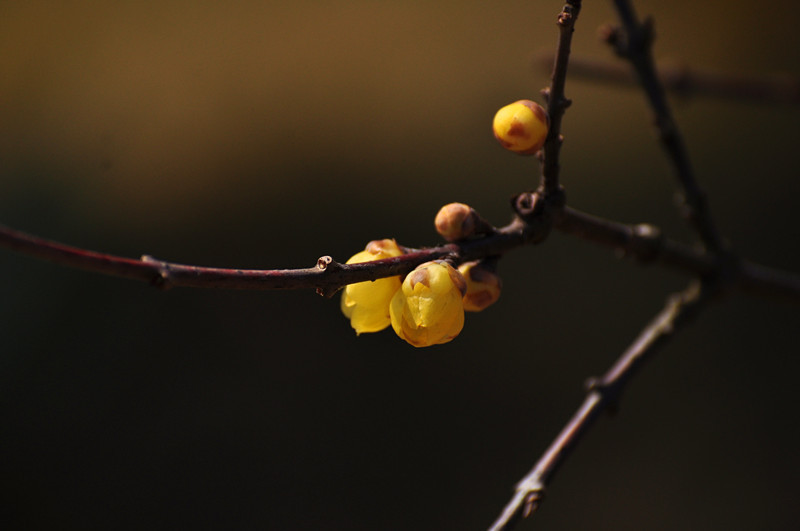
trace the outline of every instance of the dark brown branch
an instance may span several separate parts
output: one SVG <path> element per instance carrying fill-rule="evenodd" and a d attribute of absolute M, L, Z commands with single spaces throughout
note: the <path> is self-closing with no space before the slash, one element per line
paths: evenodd
<path fill-rule="evenodd" d="M 314 267 L 298 269 L 258 270 L 203 267 L 171 263 L 144 256 L 139 260 L 96 252 L 62 244 L 0 226 L 0 246 L 45 260 L 87 271 L 148 282 L 162 288 L 169 288 L 174 286 L 261 290 L 294 289 L 316 289 L 320 294 L 331 296 L 343 286 L 350 283 L 407 273 L 421 263 L 448 255 L 458 249 L 450 245 L 409 253 L 399 257 L 375 261 L 368 264 L 340 264 L 328 256 L 320 257 Z"/>
<path fill-rule="evenodd" d="M 800 302 L 800 276 L 747 261 L 732 260 L 726 254 L 717 258 L 674 240 L 665 238 L 657 227 L 647 224 L 628 225 L 593 216 L 565 206 L 562 215 L 555 221 L 555 228 L 564 233 L 611 248 L 642 263 L 660 264 L 670 269 L 691 272 L 698 277 L 717 281 L 721 288 L 738 288 L 750 294 Z"/>
<path fill-rule="evenodd" d="M 547 138 L 542 150 L 542 164 L 541 187 L 545 195 L 560 194 L 559 175 L 559 154 L 562 142 L 561 133 L 561 123 L 564 112 L 571 102 L 565 95 L 564 90 L 574 27 L 581 8 L 581 0 L 568 0 L 562 10 L 557 19 L 559 30 L 559 40 L 552 72 L 550 87 L 542 91 L 548 103 L 547 109 L 550 124 Z"/>
<path fill-rule="evenodd" d="M 643 23 L 639 22 L 631 4 L 626 0 L 613 0 L 622 22 L 622 29 L 608 30 L 606 38 L 618 54 L 630 62 L 654 112 L 656 125 L 660 134 L 660 139 L 675 169 L 675 173 L 683 192 L 685 210 L 684 214 L 694 228 L 709 251 L 719 253 L 724 251 L 723 242 L 710 214 L 705 193 L 698 185 L 681 135 L 673 118 L 664 89 L 659 81 L 652 56 L 653 28 L 649 19 Z"/>
<path fill-rule="evenodd" d="M 706 254 L 678 242 L 664 238 L 657 227 L 647 224 L 628 225 L 593 216 L 566 206 L 555 224 L 555 228 L 564 233 L 614 249 L 643 263 L 659 263 L 671 268 L 689 271 L 698 276 L 712 275 L 717 266 L 714 259 Z"/>
<path fill-rule="evenodd" d="M 659 66 L 657 70 L 657 77 L 665 89 L 682 97 L 703 97 L 727 99 L 768 104 L 800 104 L 800 80 L 789 76 L 747 76 L 701 71 L 682 66 Z M 638 80 L 628 67 L 615 63 L 576 56 L 572 56 L 569 65 L 571 78 L 577 78 L 620 86 L 638 86 Z M 554 55 L 552 51 L 542 51 L 535 56 L 534 63 L 537 69 L 548 70 L 552 67 Z"/>
<path fill-rule="evenodd" d="M 793 274 L 749 262 L 744 262 L 740 265 L 739 284 L 740 288 L 746 292 L 759 295 L 785 299 L 796 302 L 800 300 L 800 278 Z"/>
<path fill-rule="evenodd" d="M 529 473 L 517 484 L 514 496 L 489 530 L 494 531 L 508 531 L 522 518 L 529 516 L 538 508 L 545 490 L 562 464 L 587 431 L 606 409 L 615 405 L 627 382 L 671 337 L 694 317 L 707 299 L 700 285 L 694 284 L 686 290 L 671 296 L 665 307 L 640 334 L 603 377 L 592 381 L 583 403 Z"/>
<path fill-rule="evenodd" d="M 163 288 L 174 286 L 262 290 L 293 289 L 315 289 L 319 293 L 330 297 L 347 284 L 398 275 L 405 275 L 421 263 L 442 258 L 457 258 L 463 261 L 488 256 L 499 255 L 532 239 L 532 229 L 518 219 L 505 227 L 480 239 L 419 250 L 411 249 L 402 256 L 358 264 L 342 264 L 327 256 L 320 257 L 314 267 L 298 269 L 256 270 L 204 267 L 172 263 L 145 256 L 138 260 L 93 251 L 71 246 L 34 236 L 0 225 L 0 246 L 31 256 L 63 265 L 102 274 L 144 281 Z"/>
<path fill-rule="evenodd" d="M 327 256 L 322 256 L 314 267 L 297 269 L 258 270 L 204 267 L 172 263 L 145 256 L 138 260 L 73 247 L 34 236 L 0 225 L 0 246 L 31 256 L 63 265 L 102 274 L 143 281 L 164 288 L 173 286 L 262 290 L 291 289 L 314 289 L 321 294 L 331 296 L 346 284 L 390 276 L 406 274 L 425 261 L 446 258 L 462 261 L 501 255 L 521 245 L 537 243 L 543 239 L 546 229 L 545 224 L 515 218 L 510 224 L 484 237 L 420 250 L 414 249 L 399 257 L 358 264 L 342 264 Z M 718 274 L 726 264 L 698 250 L 662 236 L 658 228 L 646 224 L 628 225 L 593 216 L 565 206 L 554 221 L 554 227 L 560 231 L 604 246 L 644 263 L 654 263 L 695 276 L 710 278 Z M 800 302 L 800 276 L 743 261 L 732 274 L 740 287 L 751 293 L 785 298 Z"/>

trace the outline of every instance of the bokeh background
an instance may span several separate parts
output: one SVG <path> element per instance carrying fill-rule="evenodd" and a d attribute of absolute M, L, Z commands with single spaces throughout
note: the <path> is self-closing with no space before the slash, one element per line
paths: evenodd
<path fill-rule="evenodd" d="M 686 277 L 620 260 L 607 250 L 555 233 L 543 246 L 515 250 L 500 262 L 506 290 L 492 310 L 468 316 L 464 332 L 449 345 L 416 351 L 388 331 L 357 338 L 333 301 L 308 292 L 248 292 L 182 289 L 160 292 L 143 284 L 81 272 L 0 250 L 0 519 L 5 529 L 484 529 L 494 520 L 522 478 L 582 400 L 584 379 L 603 372 Z M 467 201 L 497 225 L 509 220 L 508 197 L 537 185 L 536 160 L 506 154 L 491 138 L 489 123 L 497 107 L 538 93 L 550 76 L 530 66 L 535 53 L 556 46 L 558 1 L 391 2 L 168 2 L 3 2 L 0 6 L 0 223 L 42 236 L 98 251 L 202 265 L 250 268 L 308 267 L 325 253 L 343 261 L 374 238 L 393 237 L 412 247 L 437 244 L 432 217 L 446 201 Z M 800 307 L 787 303 L 735 296 L 712 306 L 632 382 L 617 416 L 600 421 L 559 473 L 538 515 L 518 529 L 790 529 L 800 520 L 800 461 L 796 386 L 800 346 Z M 695 99 L 672 100 L 718 224 L 743 256 L 799 272 L 798 107 Z M 651 222 L 686 242 L 692 237 L 675 214 L 673 180 L 651 129 L 649 112 L 639 91 L 570 79 L 566 91 L 575 101 L 565 118 L 562 175 L 572 206 L 624 222 Z M 766 10 L 756 2 L 653 1 L 637 2 L 639 13 L 655 15 L 659 61 L 727 73 L 800 75 L 800 6 L 789 2 Z M 615 19 L 609 2 L 587 2 L 578 23 L 572 52 L 585 58 L 611 59 L 595 28 Z"/>

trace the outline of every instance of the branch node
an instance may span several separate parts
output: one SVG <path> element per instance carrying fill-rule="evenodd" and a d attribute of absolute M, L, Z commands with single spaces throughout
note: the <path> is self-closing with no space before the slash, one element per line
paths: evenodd
<path fill-rule="evenodd" d="M 586 379 L 584 386 L 587 392 L 592 392 L 594 391 L 602 393 L 606 386 L 601 378 L 593 376 Z"/>
<path fill-rule="evenodd" d="M 619 389 L 615 388 L 615 386 L 604 378 L 596 377 L 593 376 L 586 379 L 584 386 L 587 393 L 596 393 L 604 397 L 605 404 L 605 411 L 611 416 L 615 416 L 619 409 L 619 397 L 617 396 Z"/>
<path fill-rule="evenodd" d="M 343 270 L 342 264 L 334 260 L 331 256 L 325 255 L 317 259 L 316 267 L 320 272 L 325 274 L 328 277 Z M 316 293 L 326 298 L 331 298 L 344 286 L 341 284 L 337 284 L 333 278 L 333 282 L 329 285 L 320 286 L 315 288 Z"/>
<path fill-rule="evenodd" d="M 540 503 L 543 499 L 545 495 L 544 488 L 539 488 L 534 491 L 527 494 L 525 498 L 523 507 L 522 516 L 523 518 L 527 518 L 534 512 L 538 509 Z"/>
<path fill-rule="evenodd" d="M 524 236 L 527 241 L 536 244 L 540 243 L 546 239 L 556 220 L 564 210 L 566 202 L 566 196 L 563 187 L 559 186 L 552 191 L 548 191 L 541 187 L 534 192 L 524 192 L 512 198 L 511 204 L 518 217 L 527 225 Z"/>
<path fill-rule="evenodd" d="M 324 287 L 319 287 L 315 288 L 315 292 L 322 297 L 330 299 L 340 290 L 344 287 L 342 286 L 326 286 Z"/>
<path fill-rule="evenodd" d="M 565 27 L 571 27 L 574 23 L 581 9 L 581 0 L 567 0 L 567 3 L 563 6 L 562 10 L 559 14 L 557 20 L 558 25 Z"/>
<path fill-rule="evenodd" d="M 636 225 L 632 229 L 632 234 L 631 247 L 636 258 L 642 262 L 647 263 L 655 261 L 658 257 L 663 246 L 663 235 L 658 227 L 644 223 Z"/>
<path fill-rule="evenodd" d="M 512 198 L 511 204 L 514 210 L 520 217 L 527 221 L 539 213 L 544 207 L 544 203 L 540 195 L 536 192 L 524 192 Z"/>
<path fill-rule="evenodd" d="M 166 263 L 149 255 L 142 255 L 139 259 L 143 262 L 154 266 L 156 275 L 151 279 L 150 284 L 155 287 L 162 290 L 166 290 L 172 288 L 171 284 L 168 267 Z"/>
<path fill-rule="evenodd" d="M 546 87 L 540 90 L 541 97 L 542 96 L 544 101 L 549 105 L 550 101 L 550 97 L 551 91 L 550 87 Z"/>

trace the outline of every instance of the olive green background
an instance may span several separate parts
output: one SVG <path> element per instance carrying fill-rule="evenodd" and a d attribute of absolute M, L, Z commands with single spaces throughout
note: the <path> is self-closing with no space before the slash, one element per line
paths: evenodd
<path fill-rule="evenodd" d="M 619 259 L 611 251 L 555 233 L 541 246 L 514 250 L 499 265 L 506 286 L 498 305 L 470 316 L 461 335 L 448 345 L 417 350 L 387 331 L 357 338 L 333 301 L 308 292 L 249 292 L 179 289 L 162 292 L 137 282 L 85 273 L 0 250 L 0 476 L 4 493 L 0 516 L 7 529 L 486 529 L 509 499 L 514 485 L 529 469 L 582 400 L 584 379 L 604 371 L 687 277 Z M 533 55 L 556 44 L 559 2 L 349 2 L 211 2 L 3 3 L 0 7 L 0 223 L 45 237 L 98 251 L 202 265 L 250 268 L 308 267 L 325 253 L 344 261 L 372 239 L 394 237 L 410 247 L 437 244 L 432 217 L 446 201 L 467 201 L 497 225 L 509 220 L 508 197 L 537 185 L 537 161 L 505 152 L 491 139 L 490 122 L 496 108 L 519 98 L 537 98 L 549 75 L 530 66 Z M 754 298 L 729 297 L 709 308 L 632 381 L 617 415 L 600 421 L 558 474 L 538 515 L 518 529 L 789 529 L 799 521 L 800 463 L 796 386 L 800 345 L 800 306 Z M 799 272 L 798 106 L 674 98 L 675 113 L 719 225 L 743 256 Z M 566 93 L 575 100 L 563 123 L 562 177 L 571 206 L 621 222 L 654 222 L 673 238 L 692 241 L 673 205 L 674 184 L 640 92 L 569 78 Z M 800 8 L 790 3 L 766 8 L 754 2 L 701 3 L 684 0 L 637 2 L 639 13 L 656 16 L 658 60 L 726 73 L 800 75 Z M 572 46 L 576 56 L 613 59 L 595 35 L 598 25 L 615 20 L 609 2 L 585 2 Z"/>

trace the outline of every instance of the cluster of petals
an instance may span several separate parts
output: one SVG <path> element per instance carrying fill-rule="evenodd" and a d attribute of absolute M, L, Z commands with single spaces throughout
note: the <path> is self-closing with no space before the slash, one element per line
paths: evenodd
<path fill-rule="evenodd" d="M 341 310 L 350 321 L 357 334 L 377 332 L 391 326 L 398 336 L 416 348 L 446 343 L 455 338 L 464 326 L 464 311 L 479 311 L 494 303 L 500 295 L 500 281 L 496 274 L 484 268 L 482 262 L 466 262 L 457 269 L 446 261 L 438 260 L 422 264 L 402 279 L 398 276 L 351 284 L 345 287 L 341 300 Z M 348 264 L 359 263 L 399 256 L 404 253 L 393 239 L 370 241 L 365 250 L 349 258 Z"/>
<path fill-rule="evenodd" d="M 391 324 L 397 335 L 415 347 L 429 346 L 449 342 L 461 332 L 464 324 L 464 315 L 463 298 L 466 292 L 466 282 L 463 276 L 446 261 L 433 261 L 420 265 L 405 278 L 399 291 L 393 296 L 390 306 Z"/>
<path fill-rule="evenodd" d="M 344 288 L 341 300 L 341 309 L 345 316 L 350 319 L 351 325 L 357 334 L 381 331 L 390 325 L 389 303 L 402 284 L 399 275 L 370 281 L 366 281 L 348 285 Z M 370 241 L 365 250 L 354 255 L 348 260 L 346 264 L 360 263 L 399 256 L 403 253 L 394 239 L 390 239 Z"/>

